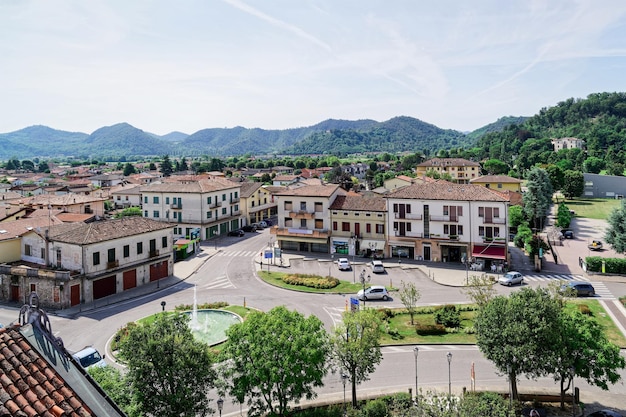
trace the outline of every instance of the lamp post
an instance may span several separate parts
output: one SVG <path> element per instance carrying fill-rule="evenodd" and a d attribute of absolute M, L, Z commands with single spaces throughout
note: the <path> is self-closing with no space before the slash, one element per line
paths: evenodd
<path fill-rule="evenodd" d="M 449 378 L 449 397 L 451 397 L 451 367 L 452 353 L 450 352 L 448 352 L 446 356 L 447 356 L 448 366 L 448 370 L 449 370 L 448 374 Z"/>
<path fill-rule="evenodd" d="M 343 397 L 344 395 L 343 402 L 343 414 L 345 417 L 346 413 L 346 383 L 349 377 L 346 373 L 342 373 L 341 376 L 343 387 Z"/>
<path fill-rule="evenodd" d="M 352 253 L 352 263 L 351 268 L 353 271 L 353 283 L 357 282 L 356 281 L 356 274 L 354 266 L 355 260 L 356 244 L 356 240 L 357 240 L 356 236 L 352 236 L 350 240 L 351 249 Z"/>
<path fill-rule="evenodd" d="M 365 272 L 364 268 L 360 274 L 360 281 L 362 286 L 363 292 L 362 296 L 363 298 L 363 306 L 365 309 L 365 298 L 366 300 L 365 291 L 365 284 L 370 281 L 370 277 L 368 274 L 366 277 L 366 270 Z"/>
<path fill-rule="evenodd" d="M 329 265 L 329 275 L 328 273 L 329 278 L 332 278 L 331 271 L 332 265 L 333 267 L 334 259 L 334 254 L 331 254 L 331 263 Z"/>
<path fill-rule="evenodd" d="M 162 308 L 162 312 L 164 312 L 165 311 L 166 301 L 163 301 L 160 303 Z"/>
<path fill-rule="evenodd" d="M 415 368 L 415 401 L 417 404 L 418 400 L 418 355 L 419 349 L 416 345 L 414 348 Z"/>
<path fill-rule="evenodd" d="M 224 402 L 223 398 L 220 397 L 217 401 L 217 405 L 219 413 L 219 416 L 221 417 L 223 408 Z"/>
<path fill-rule="evenodd" d="M 572 385 L 572 417 L 576 417 L 575 408 L 575 388 L 574 383 L 575 369 L 573 366 L 569 368 L 569 372 L 571 377 Z"/>

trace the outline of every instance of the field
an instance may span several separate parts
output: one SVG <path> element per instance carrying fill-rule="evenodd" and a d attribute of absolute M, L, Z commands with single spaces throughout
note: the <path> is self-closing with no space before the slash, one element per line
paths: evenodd
<path fill-rule="evenodd" d="M 609 214 L 616 208 L 620 206 L 622 200 L 612 199 L 599 199 L 595 198 L 593 199 L 578 198 L 571 200 L 565 200 L 565 203 L 570 210 L 574 210 L 576 217 L 582 217 L 594 219 L 604 220 L 608 219 Z"/>

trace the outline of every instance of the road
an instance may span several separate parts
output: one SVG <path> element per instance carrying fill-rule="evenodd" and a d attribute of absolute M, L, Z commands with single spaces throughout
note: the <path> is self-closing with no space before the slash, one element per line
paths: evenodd
<path fill-rule="evenodd" d="M 312 294 L 289 291 L 267 285 L 257 277 L 254 257 L 272 241 L 268 230 L 247 234 L 243 237 L 224 237 L 218 244 L 219 251 L 186 280 L 176 285 L 142 297 L 85 312 L 73 319 L 50 316 L 53 332 L 62 338 L 69 351 L 76 351 L 89 344 L 105 352 L 109 341 L 116 331 L 127 323 L 160 311 L 162 301 L 166 301 L 166 309 L 171 310 L 177 305 L 193 303 L 195 285 L 198 303 L 221 301 L 266 310 L 280 304 L 306 315 L 316 314 L 330 331 L 340 319 L 350 295 L 340 294 Z M 448 383 L 448 366 L 446 354 L 449 350 L 454 355 L 450 367 L 450 380 L 453 392 L 460 392 L 463 387 L 470 387 L 470 366 L 475 363 L 477 388 L 506 390 L 507 383 L 505 378 L 496 374 L 493 367 L 474 346 L 420 346 L 418 362 L 418 379 L 422 390 L 430 388 L 446 391 Z M 366 264 L 358 259 L 355 271 L 341 271 L 328 259 L 311 258 L 294 264 L 289 270 L 325 275 L 329 273 L 340 279 L 358 281 L 362 269 L 371 277 L 370 283 L 399 287 L 402 281 L 415 283 L 422 293 L 420 305 L 433 305 L 447 303 L 461 303 L 469 301 L 461 288 L 441 286 L 416 269 L 388 268 L 386 274 L 372 274 Z M 415 387 L 415 360 L 412 346 L 384 347 L 384 360 L 369 380 L 357 388 L 359 398 L 366 394 L 404 390 Z M 338 374 L 331 374 L 326 379 L 324 387 L 318 390 L 319 395 L 341 400 L 344 388 Z M 535 382 L 519 381 L 520 390 L 549 389 L 553 392 L 559 390 L 552 380 L 548 378 Z M 583 401 L 591 403 L 601 390 L 580 383 Z M 18 310 L 0 307 L 0 322 L 5 324 L 17 318 Z M 225 416 L 239 413 L 239 406 L 226 399 L 223 412 Z M 626 390 L 622 384 L 611 387 L 610 397 L 626 398 Z M 367 303 L 374 306 L 403 307 L 397 298 L 387 302 L 380 301 Z M 551 279 L 540 276 L 536 281 L 527 281 L 530 286 L 544 285 Z M 496 286 L 497 293 L 506 294 L 519 289 Z M 217 393 L 209 393 L 216 398 Z"/>

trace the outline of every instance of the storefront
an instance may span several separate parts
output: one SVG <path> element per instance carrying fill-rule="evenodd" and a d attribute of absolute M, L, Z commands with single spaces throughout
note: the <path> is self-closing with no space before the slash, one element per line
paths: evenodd
<path fill-rule="evenodd" d="M 489 245 L 475 245 L 472 251 L 472 256 L 477 264 L 480 264 L 480 269 L 489 270 L 491 269 L 496 270 L 502 270 L 507 264 L 507 256 L 508 254 L 507 247 L 503 246 Z"/>
<path fill-rule="evenodd" d="M 358 254 L 359 252 L 360 256 L 367 257 L 371 257 L 381 259 L 384 257 L 386 242 L 382 240 L 367 240 L 365 239 L 359 242 Z"/>
<path fill-rule="evenodd" d="M 350 250 L 351 249 L 350 244 L 350 238 L 344 238 L 332 237 L 331 252 L 332 254 L 347 255 L 354 255 L 354 249 Z"/>

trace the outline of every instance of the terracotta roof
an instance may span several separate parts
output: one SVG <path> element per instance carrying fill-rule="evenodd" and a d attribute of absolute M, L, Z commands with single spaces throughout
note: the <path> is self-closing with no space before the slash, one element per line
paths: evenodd
<path fill-rule="evenodd" d="M 60 220 L 55 217 L 36 217 L 34 218 L 26 218 L 10 221 L 0 223 L 0 241 L 13 239 L 23 235 L 37 228 L 48 227 L 54 225 L 63 224 Z"/>
<path fill-rule="evenodd" d="M 25 312 L 27 324 L 16 324 L 0 329 L 0 416 L 56 417 L 61 416 L 96 416 L 121 417 L 125 414 L 106 396 L 102 390 L 70 356 L 63 346 L 61 339 L 53 336 L 45 324 L 49 324 L 48 318 L 37 308 L 37 315 L 23 308 L 19 313 Z"/>
<path fill-rule="evenodd" d="M 364 195 L 357 196 L 351 195 L 337 196 L 330 208 L 332 210 L 366 211 L 374 211 L 387 212 L 386 201 L 383 197 L 373 194 L 375 195 L 363 196 Z"/>
<path fill-rule="evenodd" d="M 503 175 L 487 175 L 476 178 L 472 179 L 468 182 L 473 183 L 522 183 L 523 181 L 509 176 Z"/>
<path fill-rule="evenodd" d="M 276 195 L 291 196 L 299 196 L 322 197 L 329 197 L 336 192 L 340 185 L 334 184 L 328 184 L 326 185 L 313 185 L 298 187 L 299 188 L 287 189 L 276 193 Z"/>
<path fill-rule="evenodd" d="M 385 198 L 411 199 L 434 200 L 465 201 L 508 201 L 508 199 L 498 193 L 494 193 L 488 188 L 476 185 L 466 184 L 456 184 L 445 181 L 438 181 L 434 183 L 420 184 L 410 185 L 390 192 Z"/>
<path fill-rule="evenodd" d="M 241 186 L 240 195 L 241 198 L 248 198 L 260 188 L 261 188 L 263 184 L 259 182 L 255 182 L 245 181 L 247 182 L 242 182 L 238 184 Z"/>
<path fill-rule="evenodd" d="M 141 188 L 142 192 L 155 192 L 178 193 L 205 193 L 222 190 L 239 188 L 240 185 L 224 178 L 213 178 L 196 181 L 180 182 L 154 183 L 146 185 Z"/>
<path fill-rule="evenodd" d="M 86 224 L 84 223 L 67 223 L 60 225 L 49 227 L 49 238 L 52 240 L 67 243 L 81 245 L 91 244 L 106 241 L 133 236 L 149 232 L 173 228 L 173 224 L 136 216 L 132 216 L 119 219 L 99 221 Z"/>
<path fill-rule="evenodd" d="M 296 180 L 299 176 L 297 175 L 287 174 L 283 174 L 281 175 L 276 175 L 273 180 L 276 181 L 292 181 Z"/>
<path fill-rule="evenodd" d="M 417 165 L 419 167 L 433 167 L 438 166 L 436 167 L 453 166 L 474 166 L 479 167 L 480 165 L 479 163 L 461 158 L 433 158 L 423 162 Z"/>
<path fill-rule="evenodd" d="M 97 217 L 93 214 L 89 214 L 71 213 L 63 212 L 65 213 L 59 213 L 57 216 L 58 219 L 65 223 L 69 223 L 80 222 L 86 223 L 95 219 Z"/>
<path fill-rule="evenodd" d="M 80 204 L 103 201 L 108 199 L 80 194 L 72 194 L 56 195 L 41 195 L 30 197 L 24 197 L 20 200 L 13 200 L 11 204 L 40 205 L 44 205 L 63 206 L 75 204 Z"/>

